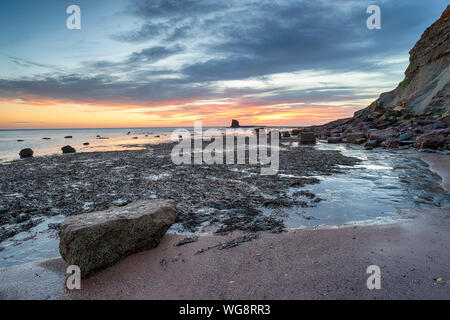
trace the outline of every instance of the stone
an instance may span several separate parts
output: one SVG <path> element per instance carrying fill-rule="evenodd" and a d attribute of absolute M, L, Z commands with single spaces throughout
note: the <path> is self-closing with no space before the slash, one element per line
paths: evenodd
<path fill-rule="evenodd" d="M 84 146 L 87 146 L 91 144 L 88 142 L 83 143 Z"/>
<path fill-rule="evenodd" d="M 437 132 L 428 132 L 417 137 L 414 146 L 418 149 L 436 149 L 442 145 L 444 140 L 441 134 Z"/>
<path fill-rule="evenodd" d="M 314 132 L 302 132 L 298 134 L 298 138 L 299 144 L 314 144 L 316 143 L 316 139 L 315 134 Z"/>
<path fill-rule="evenodd" d="M 400 141 L 394 138 L 389 138 L 382 143 L 384 143 L 384 147 L 389 148 L 399 148 L 400 146 Z"/>
<path fill-rule="evenodd" d="M 74 153 L 77 151 L 74 148 L 68 145 L 66 146 L 65 146 L 61 148 L 62 152 L 66 154 L 67 153 Z"/>
<path fill-rule="evenodd" d="M 365 138 L 361 138 L 356 140 L 355 139 L 355 144 L 361 144 L 365 143 L 367 139 Z"/>
<path fill-rule="evenodd" d="M 410 140 L 412 137 L 413 139 L 413 134 L 411 133 L 404 133 L 399 135 L 398 135 L 397 139 L 401 141 Z"/>
<path fill-rule="evenodd" d="M 368 140 L 365 144 L 364 146 L 367 147 L 375 148 L 376 147 L 379 145 L 379 141 L 375 140 Z"/>
<path fill-rule="evenodd" d="M 299 129 L 293 129 L 292 131 L 292 135 L 295 136 L 296 136 L 302 131 Z"/>
<path fill-rule="evenodd" d="M 76 265 L 80 268 L 82 277 L 86 277 L 113 265 L 131 254 L 156 247 L 167 230 L 175 221 L 177 217 L 174 200 L 141 200 L 120 208 L 115 207 L 104 211 L 82 214 L 70 217 L 60 224 L 60 243 L 59 248 L 62 258 L 70 265 Z"/>
<path fill-rule="evenodd" d="M 71 136 L 66 136 L 63 138 L 68 139 L 74 138 Z"/>
<path fill-rule="evenodd" d="M 362 132 L 357 132 L 355 133 L 350 133 L 346 135 L 346 139 L 348 143 L 356 143 L 356 140 L 361 139 L 366 137 L 366 134 Z"/>
<path fill-rule="evenodd" d="M 34 151 L 30 148 L 24 148 L 26 149 L 22 149 L 19 153 L 20 158 L 28 158 L 33 157 Z"/>
<path fill-rule="evenodd" d="M 342 142 L 342 139 L 339 137 L 328 137 L 327 139 L 327 143 L 333 144 L 334 143 L 338 143 Z"/>
<path fill-rule="evenodd" d="M 292 135 L 288 132 L 286 131 L 282 131 L 284 132 L 281 132 L 281 137 L 289 137 Z"/>
<path fill-rule="evenodd" d="M 381 142 L 394 137 L 397 136 L 398 132 L 398 130 L 394 128 L 390 128 L 388 129 L 381 129 L 383 130 L 373 129 L 369 130 L 369 139 L 372 140 L 376 140 L 379 142 Z"/>

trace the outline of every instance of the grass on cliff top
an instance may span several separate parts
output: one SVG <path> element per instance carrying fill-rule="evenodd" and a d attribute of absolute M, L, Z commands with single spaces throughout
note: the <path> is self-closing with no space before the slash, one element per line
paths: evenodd
<path fill-rule="evenodd" d="M 405 79 L 402 83 L 402 85 L 403 89 L 407 87 L 411 82 L 411 80 L 407 79 Z"/>

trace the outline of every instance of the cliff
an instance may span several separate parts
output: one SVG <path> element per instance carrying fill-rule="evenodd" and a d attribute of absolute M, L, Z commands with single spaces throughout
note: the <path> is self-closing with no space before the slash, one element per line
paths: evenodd
<path fill-rule="evenodd" d="M 355 117 L 364 120 L 377 120 L 381 121 L 386 120 L 399 120 L 416 116 L 432 117 L 434 119 L 449 115 L 450 105 L 450 69 L 449 65 L 450 57 L 450 7 L 449 5 L 438 21 L 437 21 L 424 32 L 419 40 L 410 52 L 410 62 L 409 66 L 405 72 L 405 79 L 392 91 L 381 94 L 379 98 L 368 107 L 355 113 Z"/>

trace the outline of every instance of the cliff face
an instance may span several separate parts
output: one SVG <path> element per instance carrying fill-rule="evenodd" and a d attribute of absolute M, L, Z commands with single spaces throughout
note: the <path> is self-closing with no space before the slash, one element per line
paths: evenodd
<path fill-rule="evenodd" d="M 434 118 L 434 119 L 449 115 L 450 106 L 450 7 L 449 5 L 438 21 L 428 28 L 410 52 L 410 62 L 409 66 L 405 72 L 405 79 L 399 84 L 397 88 L 390 92 L 384 93 L 368 107 L 355 113 L 355 117 L 364 120 L 376 120 L 380 121 L 389 120 L 399 120 L 416 116 L 425 116 Z"/>

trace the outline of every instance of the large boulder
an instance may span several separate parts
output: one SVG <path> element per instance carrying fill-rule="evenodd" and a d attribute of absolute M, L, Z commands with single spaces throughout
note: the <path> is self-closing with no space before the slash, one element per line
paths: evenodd
<path fill-rule="evenodd" d="M 34 152 L 33 151 L 33 150 L 29 148 L 24 148 L 26 149 L 22 149 L 19 153 L 20 158 L 28 158 L 32 157 Z"/>
<path fill-rule="evenodd" d="M 304 131 L 298 134 L 298 138 L 299 144 L 315 144 L 316 142 L 315 132 L 310 132 Z"/>
<path fill-rule="evenodd" d="M 161 238 L 176 219 L 175 203 L 170 200 L 141 200 L 122 207 L 116 207 L 105 211 L 83 214 L 67 218 L 60 226 L 60 243 L 59 247 L 62 258 L 70 265 L 77 265 L 81 270 L 81 276 L 85 277 L 113 265 L 123 258 L 134 253 L 156 247 Z"/>

